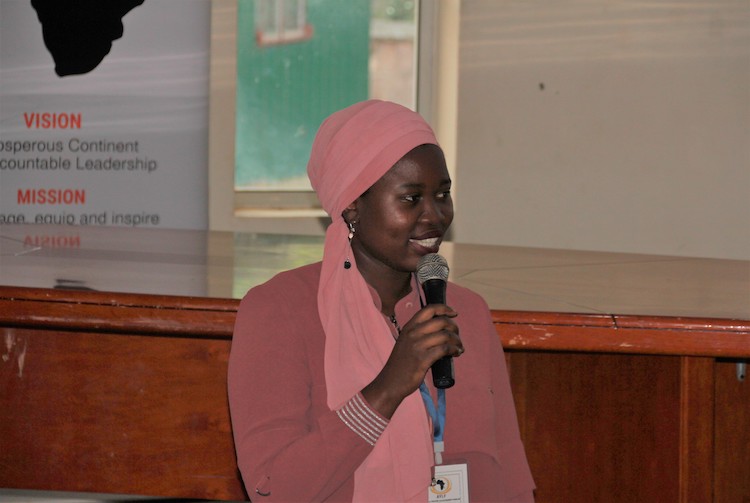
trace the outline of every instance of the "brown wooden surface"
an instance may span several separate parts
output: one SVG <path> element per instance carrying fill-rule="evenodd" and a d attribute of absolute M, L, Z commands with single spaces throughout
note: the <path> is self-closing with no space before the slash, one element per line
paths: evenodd
<path fill-rule="evenodd" d="M 509 350 L 582 351 L 633 354 L 656 354 L 750 358 L 750 320 L 643 316 L 633 316 L 492 310 L 492 317 L 505 347 Z M 107 332 L 119 332 L 165 334 L 183 334 L 189 324 L 191 335 L 230 338 L 239 300 L 102 292 L 81 292 L 35 288 L 0 286 L 0 325 L 69 329 L 94 330 L 105 327 Z"/>
<path fill-rule="evenodd" d="M 3 340 L 12 345 L 7 364 L 2 366 L 0 404 L 0 487 L 243 500 L 244 494 L 235 464 L 226 393 L 226 369 L 229 341 L 225 339 L 190 338 L 15 328 L 2 328 Z"/>
<path fill-rule="evenodd" d="M 724 414 L 721 404 L 717 404 L 714 398 L 714 359 L 710 358 L 680 357 L 679 447 L 679 503 L 686 503 L 701 501 L 712 501 L 714 479 L 714 475 L 708 467 L 713 466 L 714 456 L 714 441 L 715 431 L 714 418 L 718 412 Z"/>
<path fill-rule="evenodd" d="M 679 357 L 653 356 L 634 358 L 619 355 L 532 353 L 511 353 L 512 385 L 515 391 L 527 454 L 537 485 L 537 502 L 595 501 L 608 502 L 677 501 L 679 466 Z"/>
<path fill-rule="evenodd" d="M 506 350 L 581 351 L 632 354 L 657 354 L 746 358 L 750 357 L 750 321 L 700 318 L 694 318 L 618 316 L 554 313 L 512 312 L 493 310 L 493 318 Z"/>
<path fill-rule="evenodd" d="M 187 498 L 243 499 L 244 495 L 235 463 L 226 399 L 226 367 L 237 300 L 6 287 L 0 287 L 0 329 L 4 344 L 0 368 L 0 487 L 137 494 Z M 747 480 L 750 446 L 749 387 L 734 377 L 735 359 L 750 357 L 750 322 L 739 320 L 506 311 L 495 310 L 493 316 L 507 354 L 521 430 L 538 488 L 537 502 L 600 501 L 746 502 L 750 491 Z"/>
<path fill-rule="evenodd" d="M 238 301 L 230 300 L 102 292 L 82 292 L 33 288 L 20 288 L 0 286 L 0 326 L 17 326 L 71 330 L 103 330 L 107 332 L 119 332 L 166 335 L 186 335 L 209 337 L 230 338 Z"/>
<path fill-rule="evenodd" d="M 750 502 L 750 378 L 741 383 L 736 377 L 736 366 L 734 362 L 718 360 L 715 365 L 715 402 L 720 409 L 715 413 L 715 429 L 714 450 L 716 454 L 714 464 L 714 502 L 742 503 Z"/>

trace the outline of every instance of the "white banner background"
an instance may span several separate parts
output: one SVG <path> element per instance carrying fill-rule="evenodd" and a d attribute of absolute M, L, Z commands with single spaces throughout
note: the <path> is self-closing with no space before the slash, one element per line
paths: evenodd
<path fill-rule="evenodd" d="M 124 35 L 114 40 L 109 54 L 90 73 L 57 77 L 53 58 L 45 46 L 41 26 L 30 0 L 1 0 L 0 5 L 0 223 L 58 223 L 199 229 L 207 227 L 207 170 L 210 19 L 210 0 L 146 0 L 123 17 Z M 80 118 L 80 128 L 38 127 L 34 118 L 46 113 Z M 84 144 L 97 150 L 102 144 L 128 146 L 127 151 L 82 152 L 77 145 Z"/>

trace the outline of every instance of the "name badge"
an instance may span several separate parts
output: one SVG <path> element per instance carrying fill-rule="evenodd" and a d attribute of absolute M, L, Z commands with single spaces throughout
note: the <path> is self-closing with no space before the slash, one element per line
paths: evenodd
<path fill-rule="evenodd" d="M 468 476 L 466 463 L 461 464 L 445 465 L 438 465 L 434 467 L 434 480 L 428 491 L 428 502 L 446 502 L 469 503 Z"/>

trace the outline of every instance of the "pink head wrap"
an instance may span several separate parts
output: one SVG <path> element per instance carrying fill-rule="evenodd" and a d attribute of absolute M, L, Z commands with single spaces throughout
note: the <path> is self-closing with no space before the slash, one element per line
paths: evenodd
<path fill-rule="evenodd" d="M 375 305 L 369 288 L 358 270 L 348 240 L 348 229 L 341 213 L 391 168 L 397 161 L 414 148 L 423 144 L 438 144 L 433 131 L 420 115 L 400 105 L 376 99 L 355 104 L 333 114 L 323 122 L 316 136 L 308 165 L 308 175 L 322 205 L 333 220 L 326 233 L 322 269 L 318 292 L 318 311 L 326 335 L 325 358 L 325 372 L 329 407 L 336 410 L 372 381 L 384 366 L 393 348 L 394 341 L 386 321 Z M 433 457 L 431 432 L 420 394 L 416 391 L 402 402 L 372 452 L 355 473 L 355 501 L 426 501 Z M 347 258 L 353 266 L 346 270 L 343 265 Z"/>

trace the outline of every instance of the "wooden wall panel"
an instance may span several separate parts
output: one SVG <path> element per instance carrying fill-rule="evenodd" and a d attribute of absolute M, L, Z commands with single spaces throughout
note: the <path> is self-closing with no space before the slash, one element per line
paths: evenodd
<path fill-rule="evenodd" d="M 116 334 L 66 332 L 5 328 L 2 337 L 9 347 L 0 378 L 0 487 L 79 491 L 200 498 L 241 499 L 245 497 L 236 468 L 229 420 L 225 381 L 229 341 Z"/>
<path fill-rule="evenodd" d="M 715 410 L 715 449 L 716 455 L 714 465 L 714 501 L 724 503 L 750 503 L 750 378 L 740 382 L 736 376 L 736 361 L 728 360 L 716 362 L 715 394 L 717 406 Z"/>
<path fill-rule="evenodd" d="M 0 487 L 132 494 L 180 498 L 245 499 L 235 462 L 226 397 L 226 369 L 237 300 L 0 287 Z M 522 435 L 538 489 L 537 503 L 592 501 L 611 503 L 641 501 L 747 503 L 750 499 L 750 387 L 736 380 L 734 359 L 750 359 L 750 320 L 621 316 L 493 310 L 497 331 L 505 347 Z"/>
<path fill-rule="evenodd" d="M 714 358 L 680 357 L 680 413 L 679 474 L 680 490 L 678 499 L 679 503 L 688 503 L 704 501 L 712 501 L 713 485 L 713 475 L 711 467 L 714 461 L 714 423 L 713 419 L 715 406 L 714 393 Z"/>
<path fill-rule="evenodd" d="M 679 447 L 680 359 L 676 357 L 569 353 L 511 352 L 511 376 L 522 433 L 530 463 L 537 485 L 537 503 L 588 501 L 631 503 L 635 501 L 677 501 L 679 489 Z"/>

